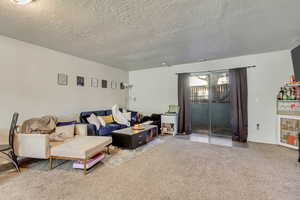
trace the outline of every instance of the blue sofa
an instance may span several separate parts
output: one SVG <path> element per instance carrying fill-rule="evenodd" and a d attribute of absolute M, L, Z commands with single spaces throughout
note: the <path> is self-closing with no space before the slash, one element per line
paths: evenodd
<path fill-rule="evenodd" d="M 99 111 L 94 111 L 84 112 L 80 113 L 80 122 L 84 124 L 88 124 L 88 135 L 97 136 L 111 136 L 112 132 L 116 130 L 122 129 L 128 127 L 125 125 L 120 124 L 113 122 L 115 123 L 108 124 L 104 127 L 101 126 L 98 131 L 95 125 L 91 124 L 88 123 L 87 119 L 91 114 L 95 114 L 96 116 L 100 116 L 111 115 L 113 111 L 109 110 L 101 110 Z M 137 123 L 137 112 L 129 111 L 127 112 L 131 112 L 131 122 L 130 120 L 131 125 L 135 125 L 133 124 Z"/>

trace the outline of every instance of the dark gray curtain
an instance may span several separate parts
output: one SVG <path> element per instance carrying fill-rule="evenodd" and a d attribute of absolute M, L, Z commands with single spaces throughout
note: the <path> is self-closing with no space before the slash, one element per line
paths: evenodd
<path fill-rule="evenodd" d="M 247 142 L 248 132 L 248 97 L 247 74 L 247 69 L 245 68 L 236 68 L 238 69 L 233 69 L 229 70 L 230 86 L 230 91 L 231 123 L 233 131 L 233 141 L 243 142 Z"/>
<path fill-rule="evenodd" d="M 191 125 L 190 114 L 190 89 L 191 91 L 189 84 L 189 74 L 179 74 L 178 77 L 178 103 L 180 108 L 179 112 L 178 121 L 178 132 L 182 134 L 190 134 L 191 132 L 191 128 L 190 123 Z"/>

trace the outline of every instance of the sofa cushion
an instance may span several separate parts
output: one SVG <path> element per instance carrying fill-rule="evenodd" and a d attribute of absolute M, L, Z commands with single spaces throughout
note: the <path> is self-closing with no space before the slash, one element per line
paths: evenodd
<path fill-rule="evenodd" d="M 103 127 L 101 127 L 98 132 L 98 135 L 101 136 L 110 136 L 112 131 L 111 127 L 107 126 Z"/>
<path fill-rule="evenodd" d="M 111 130 L 116 130 L 120 128 L 120 124 L 115 123 L 112 123 L 107 125 L 110 129 L 111 127 Z"/>
<path fill-rule="evenodd" d="M 51 141 L 64 141 L 66 140 L 74 137 L 75 126 L 74 124 L 72 125 L 62 126 L 56 127 L 55 132 L 49 135 L 50 142 Z"/>
<path fill-rule="evenodd" d="M 131 121 L 131 112 L 126 112 L 121 114 L 123 114 L 123 116 L 128 120 L 126 121 Z"/>
<path fill-rule="evenodd" d="M 110 123 L 112 124 L 108 124 L 104 127 L 101 127 L 99 130 L 99 136 L 110 136 L 113 131 L 125 128 L 127 128 L 127 126 L 125 125 L 123 125 L 115 123 Z"/>
<path fill-rule="evenodd" d="M 107 124 L 113 123 L 114 122 L 113 117 L 112 115 L 107 115 L 105 116 L 101 116 L 101 117 L 105 122 Z"/>
<path fill-rule="evenodd" d="M 104 111 L 90 111 L 88 112 L 84 112 L 80 113 L 80 122 L 83 123 L 88 123 L 87 118 L 90 117 L 91 114 L 95 114 L 97 116 L 101 116 L 106 115 L 106 112 Z"/>
<path fill-rule="evenodd" d="M 110 126 L 115 130 L 126 128 L 127 128 L 127 126 L 122 124 L 114 123 L 108 125 Z"/>
<path fill-rule="evenodd" d="M 105 127 L 106 125 L 106 123 L 104 119 L 102 117 L 104 116 L 97 116 L 98 120 L 99 119 L 101 126 Z"/>
<path fill-rule="evenodd" d="M 128 128 L 128 126 L 120 124 L 119 130 L 120 129 Z"/>
<path fill-rule="evenodd" d="M 90 124 L 94 124 L 96 126 L 97 130 L 100 128 L 101 124 L 99 120 L 96 116 L 95 114 L 91 114 L 91 116 L 87 118 L 87 119 Z"/>

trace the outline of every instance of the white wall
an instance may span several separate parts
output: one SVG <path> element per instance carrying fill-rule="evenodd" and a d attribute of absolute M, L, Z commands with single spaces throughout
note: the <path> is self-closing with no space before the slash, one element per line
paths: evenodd
<path fill-rule="evenodd" d="M 12 114 L 15 110 L 20 113 L 20 121 L 30 118 L 49 114 L 60 116 L 73 116 L 77 115 L 82 111 L 109 108 L 114 104 L 124 105 L 128 94 L 126 90 L 114 89 L 91 88 L 90 83 L 91 77 L 102 79 L 128 82 L 128 72 L 113 68 L 100 64 L 75 57 L 20 41 L 0 36 L 0 134 L 6 132 L 9 127 Z M 57 77 L 58 73 L 65 73 L 69 75 L 69 86 L 57 86 Z M 86 81 L 86 86 L 82 88 L 76 86 L 76 75 L 81 75 L 85 77 Z"/>
<path fill-rule="evenodd" d="M 162 113 L 168 110 L 168 104 L 177 104 L 177 77 L 176 72 L 193 72 L 224 69 L 254 65 L 258 67 L 248 69 L 248 90 L 249 98 L 248 102 L 249 122 L 249 141 L 268 143 L 277 143 L 276 122 L 276 96 L 279 89 L 285 81 L 287 81 L 293 72 L 290 51 L 281 51 L 255 55 L 244 56 L 205 62 L 180 65 L 171 67 L 163 67 L 129 72 L 129 81 L 133 86 L 131 93 L 137 100 L 130 99 L 130 109 L 142 111 L 144 114 L 157 113 Z M 258 122 L 261 127 L 259 131 L 255 129 Z"/>

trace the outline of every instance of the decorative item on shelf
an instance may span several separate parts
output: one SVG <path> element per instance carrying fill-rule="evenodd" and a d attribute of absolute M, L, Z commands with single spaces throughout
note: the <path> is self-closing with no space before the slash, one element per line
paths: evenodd
<path fill-rule="evenodd" d="M 91 87 L 94 88 L 98 88 L 98 79 L 94 78 L 91 78 Z"/>
<path fill-rule="evenodd" d="M 144 129 L 141 124 L 136 124 L 131 128 L 134 130 L 143 130 Z"/>
<path fill-rule="evenodd" d="M 289 84 L 292 85 L 296 84 L 296 82 L 295 75 L 291 75 L 293 76 L 290 76 L 290 80 Z"/>
<path fill-rule="evenodd" d="M 102 80 L 102 88 L 107 88 L 107 87 L 108 83 L 107 85 L 107 80 Z"/>
<path fill-rule="evenodd" d="M 84 87 L 85 83 L 85 80 L 83 76 L 77 76 L 77 86 Z"/>
<path fill-rule="evenodd" d="M 60 85 L 67 86 L 68 84 L 68 75 L 67 74 L 59 73 L 58 74 L 57 84 Z"/>
<path fill-rule="evenodd" d="M 280 90 L 278 94 L 277 95 L 277 100 L 281 100 L 285 101 L 290 100 L 300 100 L 300 84 L 299 84 L 295 81 L 295 77 L 293 76 L 291 76 L 290 81 L 286 82 L 284 86 L 280 88 Z"/>

